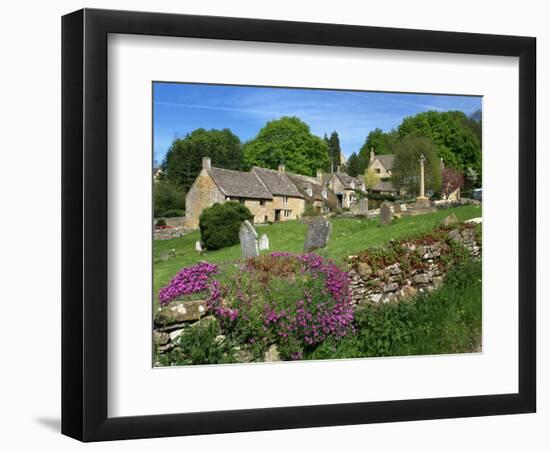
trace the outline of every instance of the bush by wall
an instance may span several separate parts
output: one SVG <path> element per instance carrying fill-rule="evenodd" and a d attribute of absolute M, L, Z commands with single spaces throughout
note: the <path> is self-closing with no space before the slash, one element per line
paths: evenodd
<path fill-rule="evenodd" d="M 207 250 L 214 250 L 231 246 L 239 242 L 238 234 L 241 223 L 245 220 L 252 220 L 253 216 L 247 207 L 240 203 L 236 202 L 227 202 L 223 204 L 217 203 L 210 207 L 203 210 L 199 218 L 199 226 L 201 235 L 201 239 Z"/>

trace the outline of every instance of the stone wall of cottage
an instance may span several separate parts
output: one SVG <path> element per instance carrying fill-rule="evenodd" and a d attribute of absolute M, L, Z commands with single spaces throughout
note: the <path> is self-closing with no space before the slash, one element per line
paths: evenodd
<path fill-rule="evenodd" d="M 206 170 L 203 168 L 193 183 L 186 196 L 186 214 L 185 227 L 191 229 L 197 229 L 199 226 L 199 219 L 200 215 L 204 209 L 211 206 L 216 203 L 221 203 L 225 202 L 225 196 L 214 182 Z"/>
<path fill-rule="evenodd" d="M 423 262 L 421 269 L 406 269 L 398 262 L 376 270 L 364 262 L 359 262 L 358 256 L 349 256 L 349 271 L 352 281 L 351 285 L 353 302 L 359 306 L 369 302 L 376 303 L 387 303 L 406 300 L 420 293 L 429 292 L 439 288 L 443 285 L 448 265 L 442 263 L 441 258 L 447 243 L 445 239 L 429 245 L 417 245 L 407 242 L 402 244 L 408 252 L 415 252 Z M 474 227 L 461 227 L 450 230 L 448 234 L 449 239 L 456 241 L 465 246 L 471 258 L 481 258 L 481 243 L 476 241 L 476 233 Z"/>

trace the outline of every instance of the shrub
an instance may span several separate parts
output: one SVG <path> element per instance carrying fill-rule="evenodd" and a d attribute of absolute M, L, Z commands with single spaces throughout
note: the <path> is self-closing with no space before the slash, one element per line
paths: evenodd
<path fill-rule="evenodd" d="M 234 351 L 229 340 L 224 337 L 221 339 L 219 338 L 221 331 L 219 324 L 216 320 L 206 320 L 204 319 L 188 328 L 181 334 L 174 349 L 166 355 L 158 355 L 158 361 L 163 365 L 207 364 L 218 364 L 235 362 Z"/>
<path fill-rule="evenodd" d="M 181 217 L 185 216 L 185 210 L 181 209 L 168 209 L 170 210 L 163 211 L 161 215 L 165 218 L 177 217 Z"/>
<path fill-rule="evenodd" d="M 311 202 L 307 202 L 305 206 L 304 211 L 302 214 L 302 216 L 306 217 L 311 216 L 318 216 L 319 214 L 316 210 L 314 206 Z"/>
<path fill-rule="evenodd" d="M 165 180 L 160 180 L 154 183 L 154 217 L 168 217 L 165 212 L 171 210 L 180 210 L 184 207 L 185 199 L 184 191 L 169 181 Z"/>
<path fill-rule="evenodd" d="M 201 236 L 201 240 L 208 250 L 213 250 L 231 246 L 239 242 L 238 232 L 241 224 L 244 220 L 251 220 L 253 217 L 248 208 L 237 202 L 227 202 L 222 204 L 217 203 L 210 207 L 203 210 L 199 218 L 199 225 Z"/>
<path fill-rule="evenodd" d="M 223 330 L 240 342 L 247 344 L 257 358 L 271 344 L 276 343 L 282 359 L 301 359 L 305 351 L 329 338 L 336 342 L 352 330 L 353 312 L 350 295 L 348 274 L 340 270 L 333 262 L 325 260 L 316 254 L 294 255 L 283 253 L 273 253 L 252 259 L 221 282 L 215 279 L 211 284 L 210 297 L 207 302 L 209 310 L 220 320 Z"/>
<path fill-rule="evenodd" d="M 157 219 L 155 225 L 155 226 L 160 227 L 164 227 L 166 226 L 166 222 L 165 220 L 161 218 L 162 219 Z"/>

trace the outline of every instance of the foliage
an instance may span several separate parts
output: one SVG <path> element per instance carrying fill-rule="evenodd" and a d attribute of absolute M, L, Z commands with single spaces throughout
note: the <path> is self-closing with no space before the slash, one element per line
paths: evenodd
<path fill-rule="evenodd" d="M 456 265 L 448 275 L 444 286 L 439 290 L 429 294 L 420 295 L 411 301 L 388 304 L 368 304 L 356 312 L 354 324 L 356 331 L 338 342 L 326 341 L 304 357 L 309 359 L 344 358 L 363 357 L 442 354 L 478 351 L 481 340 L 481 261 L 470 262 Z"/>
<path fill-rule="evenodd" d="M 285 116 L 277 120 L 270 121 L 261 129 L 256 137 L 244 145 L 244 161 L 248 167 L 257 166 L 276 169 L 279 164 L 284 164 L 288 170 L 297 173 L 312 176 L 316 174 L 317 169 L 327 167 L 329 163 L 327 143 L 322 139 L 312 134 L 308 125 L 296 117 Z"/>
<path fill-rule="evenodd" d="M 379 179 L 378 175 L 373 168 L 369 168 L 365 170 L 364 178 L 365 182 L 366 189 L 370 190 L 375 186 Z"/>
<path fill-rule="evenodd" d="M 348 275 L 337 267 L 334 263 L 314 254 L 294 255 L 287 253 L 274 253 L 247 260 L 247 264 L 225 278 L 222 282 L 213 280 L 207 305 L 209 309 L 221 323 L 223 331 L 233 339 L 249 346 L 257 357 L 272 343 L 277 344 L 282 359 L 301 359 L 307 348 L 314 346 L 329 338 L 335 341 L 339 340 L 352 330 L 353 311 L 350 296 Z"/>
<path fill-rule="evenodd" d="M 441 176 L 442 180 L 441 185 L 441 193 L 447 198 L 451 193 L 464 186 L 464 177 L 462 173 L 450 167 L 445 166 L 441 170 Z"/>
<path fill-rule="evenodd" d="M 437 149 L 429 139 L 422 137 L 409 136 L 402 139 L 395 146 L 395 155 L 392 178 L 392 183 L 396 186 L 404 188 L 410 193 L 418 193 L 420 181 L 420 166 L 419 159 L 422 154 L 425 158 L 424 168 L 425 180 L 425 189 L 428 190 L 438 191 L 441 185 L 441 175 L 440 162 L 437 156 Z"/>
<path fill-rule="evenodd" d="M 354 151 L 350 156 L 347 162 L 347 172 L 350 176 L 355 177 L 364 172 L 367 164 L 365 160 L 360 156 L 358 156 Z"/>
<path fill-rule="evenodd" d="M 399 137 L 397 131 L 393 129 L 389 132 L 385 132 L 379 128 L 377 128 L 369 132 L 365 142 L 358 153 L 365 161 L 370 162 L 370 152 L 373 148 L 377 155 L 383 154 L 392 154 L 394 151 L 394 147 Z"/>
<path fill-rule="evenodd" d="M 157 219 L 155 223 L 155 226 L 160 227 L 166 226 L 166 222 L 165 219 L 160 218 L 162 219 Z"/>
<path fill-rule="evenodd" d="M 235 362 L 234 350 L 229 340 L 219 338 L 221 331 L 219 324 L 216 320 L 203 320 L 186 329 L 179 337 L 176 348 L 164 355 L 158 355 L 158 360 L 161 365 L 211 364 L 219 364 Z"/>
<path fill-rule="evenodd" d="M 328 150 L 328 157 L 329 159 L 328 164 L 325 168 L 325 170 L 331 173 L 336 171 L 341 163 L 341 149 L 340 145 L 339 136 L 337 132 L 333 131 L 328 139 L 325 133 L 324 140 L 327 144 Z"/>
<path fill-rule="evenodd" d="M 181 209 L 168 209 L 170 210 L 166 210 L 162 213 L 162 217 L 166 218 L 177 217 L 181 217 L 185 216 L 185 210 Z"/>
<path fill-rule="evenodd" d="M 472 129 L 473 125 L 472 121 L 479 125 L 474 119 L 468 119 L 464 113 L 459 111 L 440 112 L 429 111 L 405 118 L 398 129 L 400 140 L 409 136 L 430 138 L 437 150 L 437 156 L 443 159 L 446 166 L 453 167 L 464 172 L 469 166 L 481 174 L 482 153 L 481 152 L 480 129 L 478 134 Z"/>
<path fill-rule="evenodd" d="M 219 249 L 239 243 L 239 238 L 238 234 L 240 226 L 244 220 L 252 220 L 253 216 L 247 207 L 238 202 L 226 202 L 222 204 L 217 203 L 210 207 L 204 209 L 199 218 L 199 225 L 201 240 L 209 251 Z"/>
<path fill-rule="evenodd" d="M 312 202 L 308 201 L 305 206 L 304 211 L 302 214 L 303 217 L 319 216 L 319 213 L 315 208 Z"/>
<path fill-rule="evenodd" d="M 184 207 L 185 199 L 184 191 L 174 183 L 165 179 L 156 181 L 153 185 L 154 207 L 154 217 L 168 217 L 165 211 L 174 210 L 180 210 Z"/>
<path fill-rule="evenodd" d="M 201 170 L 203 157 L 210 157 L 214 166 L 228 169 L 239 170 L 242 165 L 242 148 L 239 138 L 228 129 L 218 130 L 207 130 L 200 128 L 187 135 L 182 139 L 175 139 L 166 154 L 162 164 L 162 177 L 177 185 L 185 194 Z M 181 208 L 181 206 L 173 206 L 166 209 L 174 209 Z"/>

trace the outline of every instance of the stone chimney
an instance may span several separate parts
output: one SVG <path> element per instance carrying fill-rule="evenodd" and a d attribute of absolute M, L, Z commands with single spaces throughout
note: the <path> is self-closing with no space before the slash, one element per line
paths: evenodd
<path fill-rule="evenodd" d="M 278 167 L 278 171 L 281 172 L 285 172 L 285 165 L 283 164 L 279 164 Z"/>
<path fill-rule="evenodd" d="M 323 178 L 323 174 L 322 170 L 318 169 L 316 173 L 316 177 L 319 182 L 321 183 Z"/>
<path fill-rule="evenodd" d="M 375 154 L 374 149 L 375 148 L 371 147 L 370 156 L 370 163 L 372 163 L 373 162 L 375 158 Z"/>
<path fill-rule="evenodd" d="M 209 157 L 203 157 L 202 160 L 202 169 L 206 170 L 210 170 L 211 168 L 211 158 Z"/>

